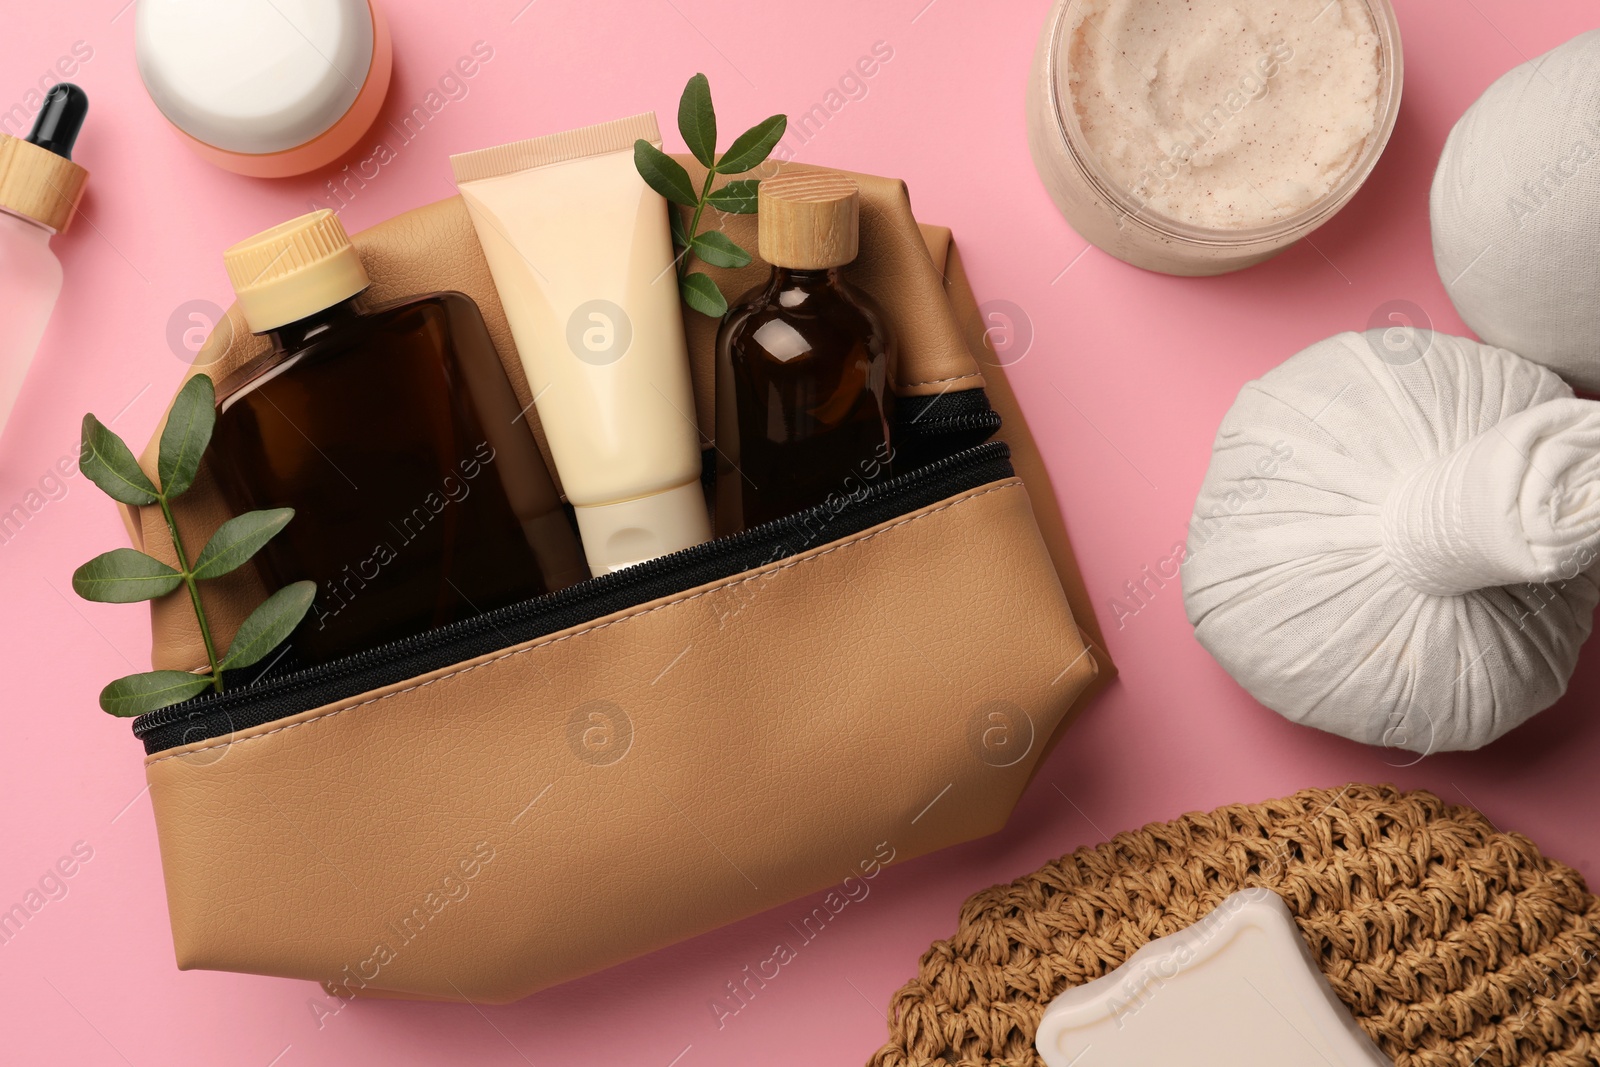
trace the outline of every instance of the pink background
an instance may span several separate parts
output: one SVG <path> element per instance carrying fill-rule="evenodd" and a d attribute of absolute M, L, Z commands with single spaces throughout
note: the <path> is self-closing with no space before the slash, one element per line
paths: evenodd
<path fill-rule="evenodd" d="M 0 551 L 6 745 L 0 785 L 0 907 L 10 907 L 80 840 L 94 855 L 0 952 L 0 1025 L 9 1062 L 90 1064 L 615 1063 L 643 1064 L 862 1063 L 885 1038 L 884 1007 L 932 940 L 948 935 L 966 895 L 1116 832 L 1192 810 L 1358 780 L 1390 781 L 1472 804 L 1593 877 L 1600 854 L 1596 809 L 1600 660 L 1590 654 L 1566 700 L 1486 751 L 1426 758 L 1357 746 L 1283 721 L 1244 695 L 1194 641 L 1175 584 L 1117 629 L 1109 599 L 1182 538 L 1217 423 L 1241 385 L 1317 339 L 1366 324 L 1385 301 L 1412 300 L 1443 331 L 1464 332 L 1432 268 L 1427 217 L 1427 185 L 1449 125 L 1495 77 L 1597 22 L 1582 0 L 1397 0 L 1406 49 L 1406 100 L 1391 147 L 1364 192 L 1315 238 L 1263 267 L 1218 280 L 1181 280 L 1144 273 L 1088 249 L 1052 208 L 1030 165 L 1022 123 L 1025 74 L 1047 0 L 810 0 L 802 7 L 721 0 L 388 0 L 397 73 L 384 118 L 411 109 L 478 40 L 494 57 L 343 209 L 352 231 L 451 192 L 447 154 L 653 108 L 670 117 L 689 73 L 709 74 L 727 132 L 775 111 L 806 112 L 879 40 L 894 56 L 799 153 L 801 160 L 905 177 L 920 216 L 955 228 L 981 299 L 1011 301 L 1032 321 L 1034 345 L 1013 373 L 1031 424 L 1044 447 L 1088 583 L 1122 675 L 1054 753 L 1003 834 L 889 870 L 739 1014 L 717 1025 L 707 1003 L 812 906 L 803 901 L 505 1008 L 361 1002 L 320 1021 L 312 1005 L 331 1004 L 311 983 L 175 969 L 141 751 L 125 725 L 98 712 L 94 695 L 108 678 L 148 666 L 145 610 L 83 603 L 69 591 L 73 566 L 124 540 L 109 500 L 75 476 Z M 21 501 L 75 446 L 79 416 L 90 409 L 142 445 L 185 369 L 168 321 L 187 301 L 229 302 L 219 251 L 233 241 L 305 210 L 332 172 L 276 183 L 234 177 L 200 162 L 178 143 L 141 89 L 132 59 L 133 0 L 13 5 L 0 41 L 0 108 L 8 108 L 80 40 L 94 52 L 75 77 L 94 101 L 78 157 L 93 173 L 81 220 L 57 243 L 67 288 L 0 449 L 0 512 Z"/>

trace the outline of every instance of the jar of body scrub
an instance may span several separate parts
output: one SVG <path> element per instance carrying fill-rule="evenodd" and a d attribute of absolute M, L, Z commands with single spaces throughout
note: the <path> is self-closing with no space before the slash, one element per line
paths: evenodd
<path fill-rule="evenodd" d="M 1402 59 L 1397 21 L 1389 0 L 1059 0 L 1041 34 L 1028 91 L 1028 130 L 1033 157 L 1052 199 L 1078 233 L 1105 251 L 1138 267 L 1178 275 L 1212 275 L 1249 267 L 1282 251 L 1328 220 L 1353 197 L 1371 172 L 1393 131 L 1401 97 Z"/>

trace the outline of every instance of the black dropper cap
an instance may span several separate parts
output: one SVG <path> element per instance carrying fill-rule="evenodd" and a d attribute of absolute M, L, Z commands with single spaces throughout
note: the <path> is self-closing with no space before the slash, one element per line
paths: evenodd
<path fill-rule="evenodd" d="M 65 159 L 71 160 L 71 152 L 87 114 L 88 100 L 86 93 L 79 87 L 70 83 L 59 83 L 51 88 L 46 95 L 43 105 L 26 140 Z"/>

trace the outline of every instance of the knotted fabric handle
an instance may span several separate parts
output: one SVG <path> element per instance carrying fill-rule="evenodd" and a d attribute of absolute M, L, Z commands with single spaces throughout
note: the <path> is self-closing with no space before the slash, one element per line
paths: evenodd
<path fill-rule="evenodd" d="M 1574 399 L 1548 401 L 1506 419 L 1454 451 L 1429 462 L 1402 479 L 1388 496 L 1382 512 L 1383 551 L 1406 583 L 1419 592 L 1447 597 L 1489 587 L 1571 580 L 1600 560 L 1600 403 Z"/>

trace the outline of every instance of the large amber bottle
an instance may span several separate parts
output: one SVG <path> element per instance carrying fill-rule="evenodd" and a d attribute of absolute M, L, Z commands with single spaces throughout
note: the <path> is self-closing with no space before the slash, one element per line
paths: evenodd
<path fill-rule="evenodd" d="M 890 435 L 894 398 L 891 381 L 895 345 L 882 312 L 868 296 L 845 282 L 838 269 L 856 259 L 859 240 L 859 194 L 855 183 L 839 174 L 805 174 L 766 179 L 759 188 L 760 255 L 773 267 L 768 282 L 745 296 L 723 321 L 717 342 L 717 534 L 725 535 L 835 499 L 843 499 L 889 477 L 894 466 Z"/>
<path fill-rule="evenodd" d="M 312 611 L 292 639 L 304 662 L 318 663 L 543 593 L 587 577 L 575 537 L 474 301 L 461 293 L 434 293 L 366 310 L 354 299 L 370 282 L 336 215 L 322 210 L 261 233 L 226 252 L 226 265 L 251 331 L 269 336 L 273 351 L 221 382 L 211 462 L 233 511 L 292 506 L 297 516 L 255 559 L 269 589 L 307 578 L 319 586 Z"/>

